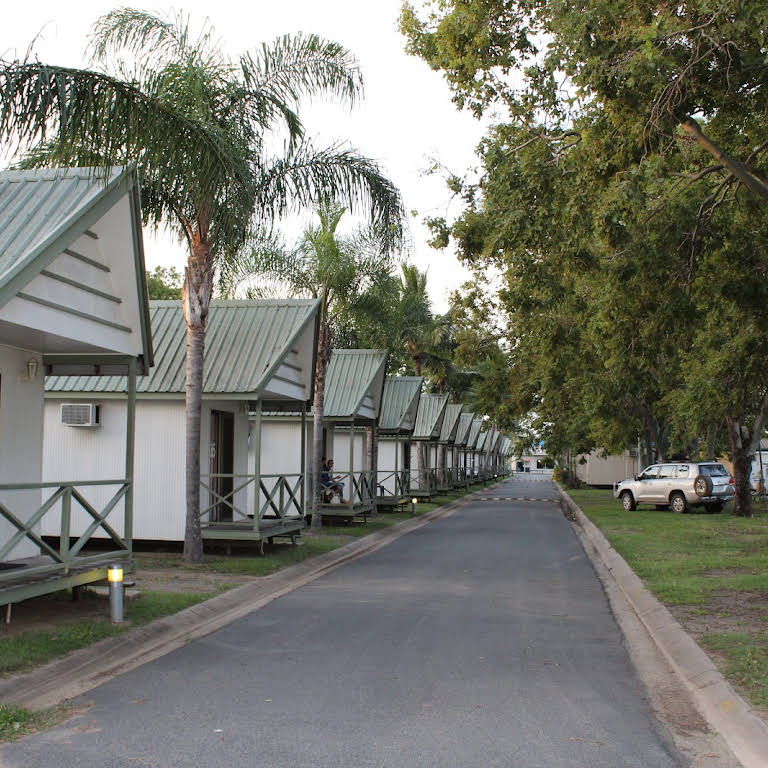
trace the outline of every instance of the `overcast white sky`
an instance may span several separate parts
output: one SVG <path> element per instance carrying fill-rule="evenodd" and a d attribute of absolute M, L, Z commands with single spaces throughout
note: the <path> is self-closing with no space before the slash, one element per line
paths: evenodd
<path fill-rule="evenodd" d="M 421 61 L 406 55 L 397 22 L 401 0 L 300 0 L 205 3 L 193 0 L 182 5 L 136 4 L 154 11 L 184 10 L 196 24 L 209 17 L 225 49 L 235 55 L 284 33 L 313 32 L 344 44 L 357 55 L 365 81 L 366 99 L 353 110 L 326 104 L 305 105 L 301 112 L 309 135 L 318 147 L 344 139 L 359 151 L 378 160 L 403 193 L 406 210 L 419 212 L 409 221 L 414 246 L 412 260 L 422 268 L 429 268 L 430 291 L 437 311 L 446 309 L 445 295 L 469 276 L 451 253 L 434 251 L 426 243 L 428 233 L 421 223 L 425 215 L 445 214 L 451 196 L 438 176 L 425 177 L 423 171 L 435 157 L 454 173 L 462 173 L 475 162 L 474 149 L 482 134 L 482 126 L 469 115 L 456 111 L 444 80 Z M 77 2 L 38 0 L 28 8 L 23 2 L 5 2 L 0 27 L 0 57 L 23 56 L 33 38 L 39 36 L 34 49 L 40 61 L 84 67 L 88 30 L 98 16 L 122 3 L 97 0 Z M 144 235 L 148 268 L 158 264 L 183 266 L 185 254 L 182 248 L 167 238 Z M 294 232 L 298 225 L 292 221 L 285 226 Z"/>

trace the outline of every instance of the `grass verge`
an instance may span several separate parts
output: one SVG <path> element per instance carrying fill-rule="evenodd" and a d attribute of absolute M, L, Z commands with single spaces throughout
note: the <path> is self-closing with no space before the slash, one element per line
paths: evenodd
<path fill-rule="evenodd" d="M 660 600 L 666 604 L 681 623 L 711 654 L 723 673 L 757 708 L 768 709 L 768 513 L 759 507 L 754 518 L 738 518 L 726 512 L 716 515 L 697 513 L 677 516 L 670 511 L 643 507 L 631 512 L 625 512 L 609 490 L 579 489 L 568 493 Z"/>
<path fill-rule="evenodd" d="M 12 741 L 40 730 L 48 728 L 74 714 L 76 710 L 72 707 L 62 706 L 35 712 L 22 708 L 0 704 L 0 742 Z"/>

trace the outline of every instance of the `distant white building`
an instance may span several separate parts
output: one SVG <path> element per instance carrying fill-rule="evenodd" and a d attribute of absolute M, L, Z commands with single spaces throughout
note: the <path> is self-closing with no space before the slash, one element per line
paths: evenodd
<path fill-rule="evenodd" d="M 593 486 L 611 486 L 615 483 L 633 477 L 643 469 L 641 465 L 637 449 L 628 449 L 619 454 L 610 454 L 602 455 L 603 451 L 597 449 L 587 454 L 582 454 L 577 457 L 575 466 L 577 478 L 583 483 Z"/>

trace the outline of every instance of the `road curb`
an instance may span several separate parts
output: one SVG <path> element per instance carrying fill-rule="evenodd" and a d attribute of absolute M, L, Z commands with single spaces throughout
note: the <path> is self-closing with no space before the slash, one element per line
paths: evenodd
<path fill-rule="evenodd" d="M 710 658 L 676 620 L 665 606 L 655 598 L 619 553 L 614 549 L 600 530 L 594 525 L 560 485 L 555 482 L 563 510 L 567 517 L 579 526 L 592 548 L 584 548 L 591 561 L 598 557 L 667 661 L 682 680 L 696 707 L 711 729 L 720 734 L 735 756 L 745 768 L 765 768 L 768 764 L 768 726 L 736 692 L 719 671 Z"/>
<path fill-rule="evenodd" d="M 166 617 L 161 618 L 116 637 L 106 639 L 51 662 L 29 673 L 0 681 L 0 702 L 35 710 L 57 705 L 84 693 L 114 677 L 164 655 L 198 638 L 205 636 L 346 563 L 364 556 L 435 520 L 447 517 L 485 491 L 485 487 L 442 506 L 433 511 L 355 540 L 336 549 L 240 586 Z"/>

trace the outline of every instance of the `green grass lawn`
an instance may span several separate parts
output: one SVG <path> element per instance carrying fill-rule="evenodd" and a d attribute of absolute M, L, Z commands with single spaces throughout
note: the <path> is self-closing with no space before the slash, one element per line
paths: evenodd
<path fill-rule="evenodd" d="M 0 638 L 0 676 L 23 672 L 73 651 L 92 644 L 105 638 L 121 634 L 133 627 L 145 624 L 157 618 L 174 613 L 213 596 L 215 592 L 197 593 L 146 592 L 125 602 L 126 623 L 118 625 L 112 624 L 106 615 L 101 619 L 63 623 L 54 629 L 30 631 L 14 636 Z M 87 591 L 81 599 L 92 599 Z"/>
<path fill-rule="evenodd" d="M 713 655 L 728 678 L 759 707 L 768 709 L 768 510 L 758 507 L 754 518 L 739 518 L 729 514 L 730 506 L 724 513 L 715 515 L 696 513 L 682 515 L 645 506 L 626 513 L 609 490 L 579 489 L 568 493 L 650 588 Z"/>

